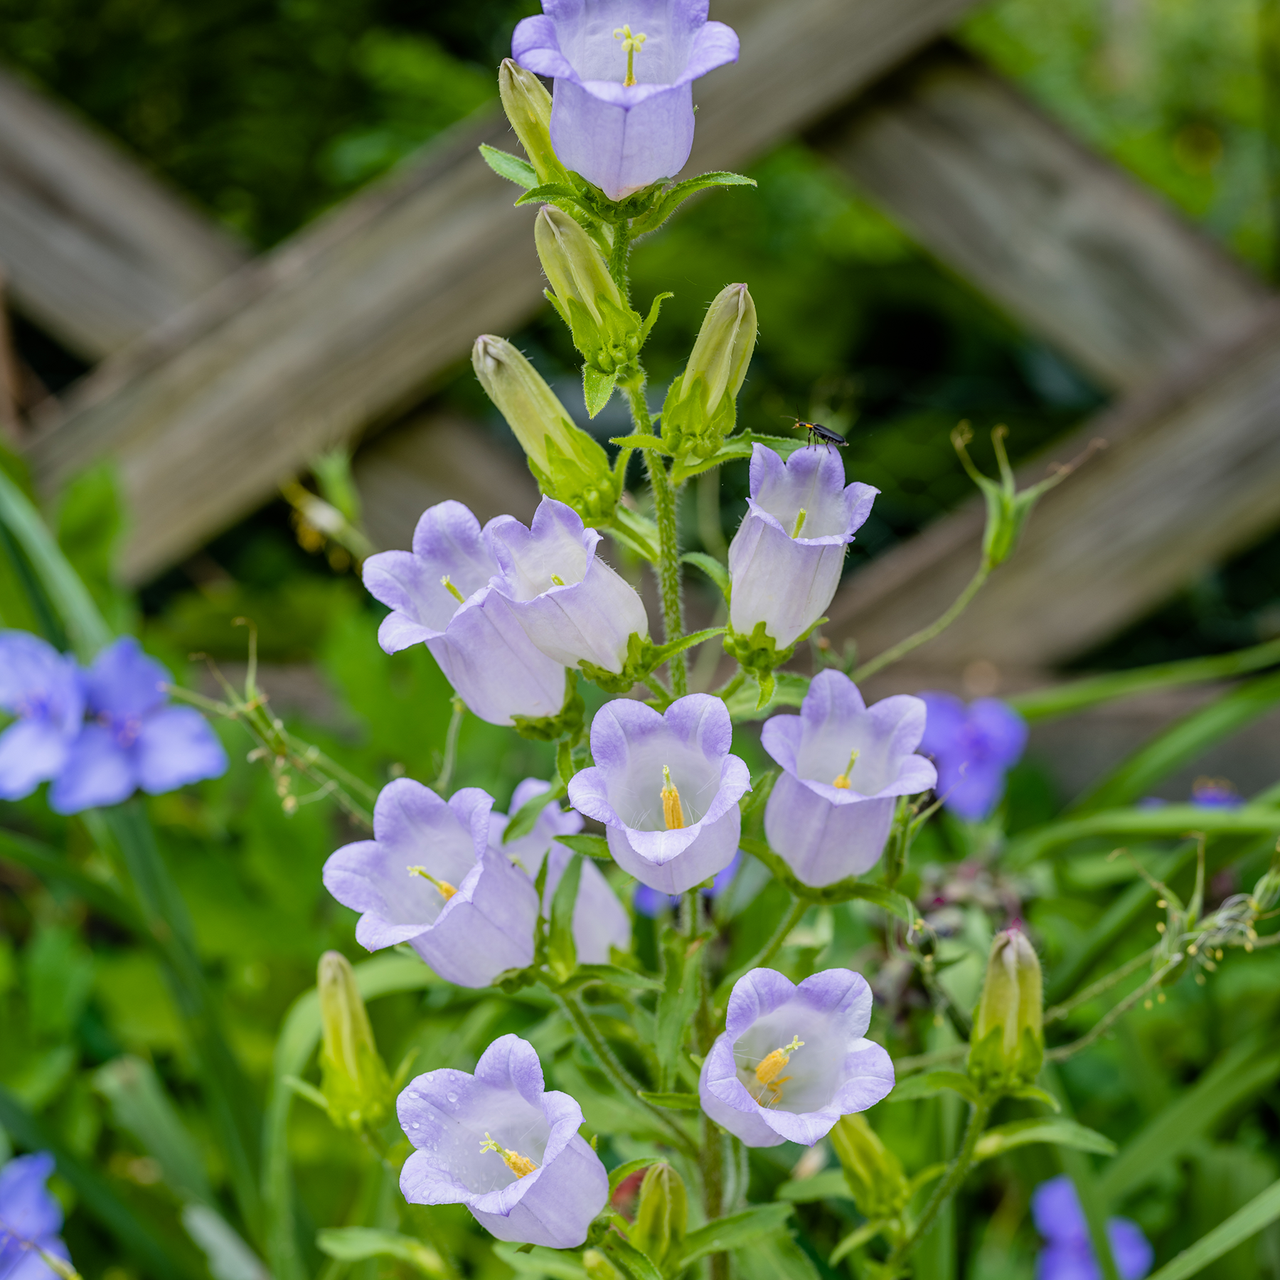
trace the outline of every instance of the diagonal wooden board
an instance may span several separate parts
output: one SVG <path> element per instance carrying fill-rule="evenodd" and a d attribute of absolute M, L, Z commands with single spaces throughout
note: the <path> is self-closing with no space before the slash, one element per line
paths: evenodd
<path fill-rule="evenodd" d="M 529 234 L 530 212 L 512 210 L 513 189 L 487 171 L 474 152 L 482 139 L 510 146 L 504 125 L 492 118 L 462 127 L 409 170 L 369 191 L 223 283 L 145 340 L 104 363 L 46 420 L 29 450 L 33 469 L 45 493 L 104 453 L 116 458 L 135 520 L 122 565 L 127 579 L 138 581 L 174 562 L 263 501 L 319 449 L 360 432 L 418 398 L 431 380 L 466 355 L 475 333 L 514 329 L 540 302 L 541 281 Z M 700 82 L 697 144 L 689 170 L 740 167 L 773 143 L 812 124 L 951 25 L 975 0 L 733 0 L 716 11 L 741 31 L 744 60 Z"/>

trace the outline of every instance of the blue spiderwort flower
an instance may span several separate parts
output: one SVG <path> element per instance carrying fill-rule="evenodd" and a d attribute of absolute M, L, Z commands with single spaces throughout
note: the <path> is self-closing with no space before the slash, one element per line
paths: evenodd
<path fill-rule="evenodd" d="M 0 709 L 18 717 L 0 736 L 0 799 L 19 800 L 30 794 L 40 783 L 56 776 L 64 767 L 71 745 L 81 731 L 84 699 L 75 659 L 61 654 L 38 636 L 17 630 L 0 632 Z"/>
<path fill-rule="evenodd" d="M 400 1184 L 407 1202 L 421 1204 L 463 1204 L 497 1239 L 563 1249 L 575 1248 L 585 1241 L 590 1223 L 608 1200 L 608 1178 L 602 1162 L 578 1132 L 584 1118 L 579 1104 L 563 1092 L 546 1091 L 541 1063 L 531 1045 L 510 1033 L 493 1042 L 478 1061 L 474 1075 L 447 1067 L 415 1077 L 400 1095 L 397 1108 L 401 1126 L 416 1150 L 403 1165 Z"/>
<path fill-rule="evenodd" d="M 1027 741 L 1027 724 L 1009 705 L 992 698 L 980 699 L 968 705 L 952 694 L 925 691 L 919 695 L 927 707 L 927 722 L 920 750 L 934 758 L 938 774 L 937 790 L 945 805 L 966 820 L 979 821 L 989 817 L 1003 791 L 1005 773 L 1021 756 Z"/>
<path fill-rule="evenodd" d="M 1226 778 L 1200 777 L 1193 782 L 1190 800 L 1196 807 L 1232 809 L 1242 807 L 1245 803 L 1245 799 Z"/>
<path fill-rule="evenodd" d="M 86 721 L 50 791 L 49 806 L 62 815 L 121 802 L 139 788 L 150 794 L 161 794 L 187 784 L 222 775 L 228 764 L 224 749 L 204 717 L 192 707 L 170 705 L 163 687 L 173 679 L 165 667 L 145 654 L 134 637 L 122 637 L 100 653 L 81 675 Z"/>
<path fill-rule="evenodd" d="M 1075 1188 L 1069 1177 L 1063 1175 L 1039 1184 L 1032 1196 L 1032 1213 L 1037 1230 L 1047 1242 L 1037 1261 L 1036 1280 L 1101 1280 L 1101 1274 Z M 1107 1221 L 1107 1234 L 1120 1280 L 1140 1280 L 1149 1274 L 1154 1258 L 1152 1247 L 1137 1224 L 1123 1217 L 1113 1217 Z"/>
<path fill-rule="evenodd" d="M 392 610 L 379 629 L 379 644 L 389 654 L 424 642 L 451 685 L 473 713 L 490 723 L 509 726 L 516 716 L 538 719 L 558 715 L 565 700 L 565 668 L 541 652 L 530 642 L 503 599 L 488 585 L 499 567 L 475 515 L 460 502 L 446 501 L 426 510 L 415 528 L 412 552 L 390 551 L 371 556 L 363 563 L 363 582 L 372 595 Z"/>
<path fill-rule="evenodd" d="M 678 907 L 682 900 L 680 895 L 662 893 L 644 884 L 637 884 L 633 898 L 633 906 L 638 913 L 651 918 L 657 918 L 665 909 Z M 730 863 L 713 878 L 711 885 L 701 890 L 703 898 L 711 900 L 723 893 L 739 870 L 742 860 L 741 851 L 736 851 Z"/>
<path fill-rule="evenodd" d="M 63 1221 L 62 1208 L 45 1186 L 55 1164 L 53 1156 L 44 1151 L 13 1158 L 0 1169 L 0 1279 L 5 1280 L 55 1280 L 56 1274 L 41 1257 L 41 1252 L 69 1263 L 69 1253 L 59 1234 Z"/>
<path fill-rule="evenodd" d="M 618 200 L 664 178 L 675 177 L 690 156 L 694 130 L 691 82 L 738 57 L 738 37 L 723 23 L 707 22 L 708 0 L 543 0 L 543 15 L 523 19 L 515 29 L 512 50 L 515 61 L 527 69 L 555 79 L 550 139 L 561 162 Z"/>
<path fill-rule="evenodd" d="M 576 810 L 605 824 L 610 850 L 620 866 L 642 883 L 668 894 L 680 894 L 725 869 L 737 851 L 741 822 L 738 800 L 751 787 L 747 764 L 730 753 L 732 729 L 729 713 L 723 701 L 703 693 L 676 699 L 664 714 L 641 702 L 621 698 L 608 703 L 595 715 L 591 730 L 592 767 L 580 771 L 569 781 L 569 798 Z"/>
<path fill-rule="evenodd" d="M 870 987 L 860 974 L 842 968 L 815 973 L 796 986 L 775 970 L 757 968 L 736 982 L 728 1004 L 725 1032 L 718 1037 L 703 1063 L 698 1086 L 703 1109 L 715 1122 L 754 1148 L 794 1141 L 811 1147 L 827 1134 L 841 1116 L 865 1110 L 889 1094 L 896 1080 L 892 1063 L 884 1048 L 865 1038 L 873 1003 Z"/>
<path fill-rule="evenodd" d="M 329 857 L 322 872 L 325 886 L 340 903 L 362 913 L 356 929 L 356 941 L 371 951 L 407 941 L 443 979 L 465 987 L 485 987 L 503 970 L 527 967 L 533 960 L 538 901 L 530 878 L 489 844 L 492 798 L 479 788 L 463 788 L 446 802 L 424 785 L 407 778 L 393 781 L 380 792 L 374 808 L 374 839 L 348 844 Z"/>
<path fill-rule="evenodd" d="M 490 814 L 490 842 L 493 849 L 502 852 L 535 882 L 545 858 L 550 858 L 544 887 L 543 912 L 549 917 L 553 896 L 572 855 L 566 846 L 555 841 L 557 836 L 579 834 L 583 825 L 582 816 L 573 810 L 563 811 L 553 800 L 542 810 L 531 832 L 503 844 L 502 838 L 509 816 L 498 813 Z M 587 856 L 583 861 L 573 919 L 573 934 L 578 963 L 588 964 L 609 963 L 611 948 L 629 951 L 631 936 L 630 918 L 595 862 Z M 512 815 L 528 801 L 551 788 L 549 782 L 532 778 L 523 780 L 516 788 L 511 801 Z"/>
<path fill-rule="evenodd" d="M 845 674 L 828 668 L 813 679 L 798 715 L 778 715 L 765 722 L 761 745 L 783 769 L 770 795 L 765 813 L 766 838 L 804 884 L 820 887 L 869 870 L 882 854 L 891 826 L 897 797 L 931 790 L 937 777 L 933 764 L 915 752 L 925 731 L 925 703 L 907 694 L 889 697 L 867 708 L 855 684 Z"/>

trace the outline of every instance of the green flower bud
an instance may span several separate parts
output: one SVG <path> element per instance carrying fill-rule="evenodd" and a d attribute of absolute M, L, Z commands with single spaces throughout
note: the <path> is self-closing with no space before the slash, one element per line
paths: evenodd
<path fill-rule="evenodd" d="M 322 1029 L 322 1042 L 320 1056 L 321 1090 L 328 1104 L 330 1117 L 336 1126 L 356 1130 L 380 1123 L 386 1116 L 392 1100 L 392 1087 L 385 1067 L 377 1051 L 369 1019 L 349 961 L 337 951 L 327 951 L 319 961 L 317 979 Z"/>
<path fill-rule="evenodd" d="M 713 455 L 736 423 L 736 399 L 744 381 L 757 337 L 756 307 L 745 284 L 732 284 L 724 289 L 710 305 L 684 372 L 673 381 L 662 410 L 662 434 L 673 454 L 706 457 Z"/>
<path fill-rule="evenodd" d="M 605 450 L 593 438 L 576 426 L 555 394 L 527 360 L 509 341 L 490 335 L 481 335 L 473 345 L 472 362 L 478 379 L 515 434 L 525 452 L 531 470 L 543 493 L 574 508 L 587 524 L 607 522 L 617 505 L 619 477 L 613 476 Z"/>
<path fill-rule="evenodd" d="M 630 1242 L 644 1253 L 661 1269 L 665 1261 L 676 1260 L 687 1232 L 688 1208 L 686 1188 L 679 1174 L 668 1164 L 660 1162 L 649 1167 L 642 1183 L 637 1202 L 636 1218 L 630 1230 Z"/>
<path fill-rule="evenodd" d="M 589 1280 L 624 1280 L 623 1275 L 602 1252 L 596 1249 L 587 1249 L 583 1253 L 581 1261 L 583 1271 Z"/>
<path fill-rule="evenodd" d="M 859 1211 L 870 1220 L 895 1217 L 903 1212 L 910 1197 L 910 1187 L 900 1160 L 883 1143 L 862 1114 L 855 1113 L 842 1117 L 831 1131 L 830 1138 Z"/>
<path fill-rule="evenodd" d="M 1035 950 L 1021 930 L 1012 929 L 997 934 L 991 949 L 983 987 L 972 1030 L 968 1066 L 969 1074 L 984 1088 L 993 1091 L 1032 1086 L 1044 1060 L 1042 971 Z"/>
<path fill-rule="evenodd" d="M 502 105 L 513 130 L 535 170 L 540 184 L 569 182 L 568 173 L 556 155 L 549 136 L 552 98 L 538 77 L 509 58 L 500 63 L 499 86 Z"/>
<path fill-rule="evenodd" d="M 1275 856 L 1269 869 L 1256 884 L 1252 894 L 1252 907 L 1258 914 L 1272 911 L 1280 901 L 1280 843 L 1278 843 Z"/>

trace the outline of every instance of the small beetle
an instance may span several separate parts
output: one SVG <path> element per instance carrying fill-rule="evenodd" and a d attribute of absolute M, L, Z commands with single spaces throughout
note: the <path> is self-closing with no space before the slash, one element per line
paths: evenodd
<path fill-rule="evenodd" d="M 809 434 L 809 444 L 815 446 L 820 441 L 829 450 L 830 446 L 834 444 L 838 447 L 847 447 L 848 441 L 843 435 L 821 424 L 796 420 L 795 429 L 805 429 Z"/>

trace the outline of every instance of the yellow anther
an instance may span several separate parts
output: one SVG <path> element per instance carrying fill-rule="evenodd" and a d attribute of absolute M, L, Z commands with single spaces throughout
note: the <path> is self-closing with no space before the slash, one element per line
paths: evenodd
<path fill-rule="evenodd" d="M 1198 950 L 1197 946 L 1194 943 L 1187 947 L 1187 954 L 1192 956 L 1196 955 Z"/>
<path fill-rule="evenodd" d="M 465 598 L 457 587 L 452 583 L 450 575 L 446 574 L 441 579 L 441 584 L 460 603 L 465 601 Z"/>
<path fill-rule="evenodd" d="M 1157 922 L 1156 926 L 1157 932 L 1163 934 L 1166 930 L 1166 925 L 1162 922 Z"/>
<path fill-rule="evenodd" d="M 1158 908 L 1162 909 L 1166 908 L 1168 904 L 1166 900 L 1162 898 L 1158 900 L 1156 904 Z"/>
<path fill-rule="evenodd" d="M 457 891 L 456 887 L 431 875 L 424 866 L 410 866 L 406 869 L 412 874 L 416 874 L 427 880 L 434 885 L 443 898 L 447 901 L 453 897 Z"/>
<path fill-rule="evenodd" d="M 798 538 L 807 518 L 807 510 L 800 507 L 791 536 L 793 539 Z"/>
<path fill-rule="evenodd" d="M 480 1152 L 484 1153 L 492 1151 L 500 1154 L 507 1166 L 519 1179 L 535 1171 L 538 1167 L 534 1162 L 514 1150 L 504 1148 L 486 1132 L 484 1141 L 480 1147 Z"/>
<path fill-rule="evenodd" d="M 790 1077 L 778 1078 L 780 1073 L 788 1065 L 791 1055 L 805 1044 L 795 1036 L 789 1044 L 771 1051 L 756 1068 L 755 1074 L 758 1081 L 777 1093 L 778 1086 Z"/>
<path fill-rule="evenodd" d="M 851 789 L 851 785 L 850 776 L 853 772 L 854 766 L 859 756 L 859 751 L 855 748 L 851 753 L 848 765 L 845 771 L 834 779 L 832 785 L 838 789 Z"/>
<path fill-rule="evenodd" d="M 661 793 L 665 825 L 667 830 L 683 829 L 686 825 L 680 797 L 678 790 L 672 781 L 669 766 L 663 766 L 664 783 Z"/>
<path fill-rule="evenodd" d="M 633 33 L 628 23 L 614 30 L 613 35 L 615 39 L 621 41 L 623 49 L 627 55 L 627 70 L 624 86 L 632 86 L 637 83 L 634 73 L 634 55 L 642 50 L 647 37 L 644 33 Z"/>
<path fill-rule="evenodd" d="M 559 575 L 551 575 L 551 582 L 556 586 L 564 586 L 565 584 L 564 580 Z"/>

